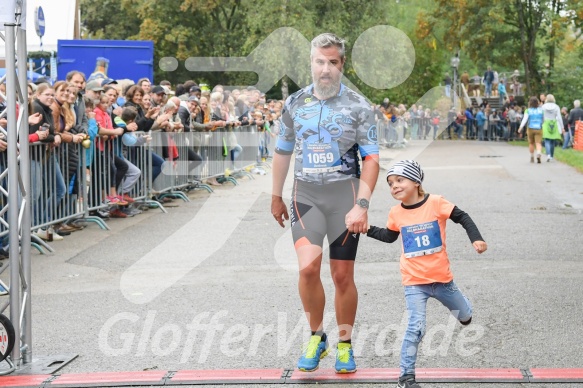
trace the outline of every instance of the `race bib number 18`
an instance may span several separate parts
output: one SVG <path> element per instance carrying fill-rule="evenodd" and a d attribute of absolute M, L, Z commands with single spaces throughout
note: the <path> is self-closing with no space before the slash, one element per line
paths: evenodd
<path fill-rule="evenodd" d="M 412 258 L 431 254 L 439 252 L 443 249 L 440 228 L 437 221 L 407 226 L 401 228 L 401 232 L 405 258 Z"/>

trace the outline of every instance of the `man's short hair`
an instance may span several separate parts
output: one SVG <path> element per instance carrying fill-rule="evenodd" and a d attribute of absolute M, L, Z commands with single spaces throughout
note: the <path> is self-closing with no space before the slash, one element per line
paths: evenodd
<path fill-rule="evenodd" d="M 150 78 L 145 77 L 140 79 L 139 79 L 137 83 L 137 85 L 141 87 L 142 83 L 146 81 L 149 83 L 150 83 L 152 82 L 148 79 Z"/>
<path fill-rule="evenodd" d="M 66 76 L 66 81 L 69 82 L 70 82 L 73 76 L 78 74 L 82 76 L 83 80 L 86 81 L 86 77 L 84 73 L 80 71 L 75 70 L 71 70 L 73 71 L 68 72 Z"/>
<path fill-rule="evenodd" d="M 579 108 L 580 106 L 580 100 L 575 100 L 574 102 L 574 106 L 575 108 Z"/>
<path fill-rule="evenodd" d="M 162 86 L 166 86 L 171 87 L 171 82 L 167 80 L 163 80 L 158 83 Z"/>
<path fill-rule="evenodd" d="M 345 56 L 345 40 L 341 39 L 336 35 L 332 33 L 323 33 L 314 38 L 311 43 L 311 57 L 313 54 L 315 49 L 326 48 L 334 46 L 338 48 L 341 57 L 344 58 Z"/>
<path fill-rule="evenodd" d="M 138 113 L 136 109 L 133 107 L 125 107 L 122 112 L 121 117 L 122 120 L 127 123 L 130 122 L 134 122 L 136 118 Z"/>

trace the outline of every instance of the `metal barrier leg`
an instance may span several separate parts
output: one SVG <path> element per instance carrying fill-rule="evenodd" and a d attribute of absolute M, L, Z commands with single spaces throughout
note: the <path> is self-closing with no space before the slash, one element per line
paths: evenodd
<path fill-rule="evenodd" d="M 206 184 L 201 182 L 202 183 L 199 183 L 195 189 L 196 190 L 205 190 L 210 193 L 214 193 L 214 190 L 210 187 L 211 186 Z"/>
<path fill-rule="evenodd" d="M 182 199 L 185 202 L 190 202 L 190 200 L 183 192 L 179 191 L 168 191 L 170 192 L 165 192 L 159 195 L 158 194 L 158 198 L 163 198 L 167 197 L 178 198 Z"/>
<path fill-rule="evenodd" d="M 50 252 L 50 253 L 54 253 L 55 251 L 51 246 L 39 237 L 32 233 L 31 234 L 31 246 L 35 247 L 40 253 L 45 254 L 44 250 L 41 249 L 43 248 Z"/>

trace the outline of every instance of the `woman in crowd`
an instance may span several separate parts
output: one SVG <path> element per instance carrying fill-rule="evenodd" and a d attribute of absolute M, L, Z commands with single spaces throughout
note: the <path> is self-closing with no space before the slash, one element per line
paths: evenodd
<path fill-rule="evenodd" d="M 47 144 L 46 152 L 38 152 L 40 148 L 33 149 L 30 157 L 34 161 L 31 165 L 31 187 L 33 210 L 33 220 L 37 219 L 35 224 L 49 224 L 55 215 L 56 208 L 65 196 L 66 190 L 64 179 L 55 154 L 55 149 L 59 147 L 62 141 L 62 135 L 56 132 L 51 106 L 55 98 L 55 90 L 48 84 L 42 84 L 37 87 L 36 98 L 32 104 L 32 113 L 39 113 L 42 117 L 37 124 L 29 126 L 29 133 L 33 134 L 39 130 L 45 130 L 49 132 L 43 142 Z M 45 227 L 36 232 L 37 237 L 48 240 L 50 236 Z M 62 236 L 57 233 L 53 233 L 52 240 L 63 240 Z M 44 199 L 40 197 L 42 192 L 47 194 L 45 207 L 41 203 Z"/>
<path fill-rule="evenodd" d="M 144 92 L 138 85 L 132 85 L 127 91 L 125 96 L 126 102 L 123 107 L 134 107 L 137 111 L 137 117 L 136 122 L 139 131 L 147 132 L 151 129 L 154 122 L 153 116 L 159 112 L 159 108 L 151 108 L 145 113 L 141 105 L 144 94 Z"/>
<path fill-rule="evenodd" d="M 60 162 L 60 166 L 69 195 L 78 195 L 78 182 L 77 178 L 79 165 L 79 155 L 76 144 L 80 143 L 85 139 L 85 134 L 76 134 L 70 131 L 75 127 L 76 119 L 74 111 L 69 104 L 71 89 L 73 89 L 76 97 L 76 89 L 73 85 L 63 81 L 58 81 L 53 87 L 55 91 L 55 99 L 51 106 L 56 133 L 61 135 L 62 140 L 67 146 L 62 145 L 59 150 L 58 158 Z M 66 224 L 57 224 L 55 227 L 56 232 L 64 236 L 68 232 L 72 232 L 83 229 L 77 226 Z M 75 212 L 76 208 L 66 209 L 70 212 Z"/>

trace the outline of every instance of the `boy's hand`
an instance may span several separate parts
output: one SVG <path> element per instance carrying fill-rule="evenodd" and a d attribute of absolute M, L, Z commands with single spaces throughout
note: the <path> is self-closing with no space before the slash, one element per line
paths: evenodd
<path fill-rule="evenodd" d="M 480 254 L 486 251 L 487 249 L 487 244 L 483 241 L 476 241 L 472 244 L 476 251 L 476 252 Z"/>

